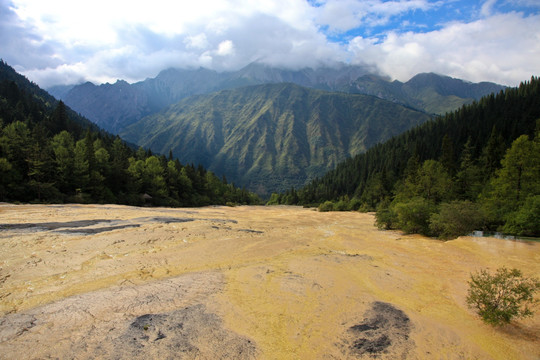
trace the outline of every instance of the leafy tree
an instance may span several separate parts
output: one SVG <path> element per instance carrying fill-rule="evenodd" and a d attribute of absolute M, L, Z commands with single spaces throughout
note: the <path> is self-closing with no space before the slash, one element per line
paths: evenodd
<path fill-rule="evenodd" d="M 5 158 L 0 158 L 0 172 L 3 176 L 0 176 L 0 199 L 3 201 L 7 200 L 10 186 L 13 180 L 13 167 L 11 163 Z"/>
<path fill-rule="evenodd" d="M 454 151 L 454 147 L 453 143 L 447 133 L 442 140 L 441 150 L 442 154 L 441 153 L 440 161 L 442 165 L 448 174 L 453 175 L 455 174 L 456 168 Z"/>
<path fill-rule="evenodd" d="M 495 176 L 491 181 L 483 196 L 483 203 L 486 210 L 494 223 L 504 223 L 517 211 L 524 205 L 526 199 L 530 196 L 540 195 L 540 157 L 540 141 L 530 141 L 527 135 L 522 135 L 514 141 L 501 162 L 502 167 L 496 171 Z"/>
<path fill-rule="evenodd" d="M 496 170 L 500 168 L 500 162 L 505 152 L 506 145 L 503 137 L 497 130 L 495 124 L 492 129 L 491 134 L 487 143 L 483 150 L 482 159 L 481 157 L 484 172 L 485 180 L 489 179 Z"/>
<path fill-rule="evenodd" d="M 113 193 L 118 194 L 124 193 L 127 191 L 128 183 L 128 175 L 127 170 L 129 166 L 130 149 L 126 147 L 122 140 L 117 136 L 109 147 L 110 161 L 110 175 L 108 179 L 109 187 Z"/>
<path fill-rule="evenodd" d="M 398 202 L 415 197 L 423 197 L 426 199 L 435 203 L 451 198 L 452 180 L 440 162 L 433 160 L 427 160 L 414 172 L 410 172 L 403 185 L 397 189 L 396 198 Z"/>
<path fill-rule="evenodd" d="M 449 203 L 442 203 L 439 208 L 439 212 L 432 215 L 429 220 L 429 227 L 432 235 L 438 236 L 444 239 L 455 238 L 462 235 L 466 235 L 470 233 L 474 230 L 479 229 L 484 225 L 484 216 L 477 204 L 467 200 L 463 201 L 456 200 Z"/>
<path fill-rule="evenodd" d="M 74 184 L 77 192 L 84 192 L 88 191 L 90 180 L 90 171 L 89 162 L 87 156 L 87 142 L 83 139 L 76 142 L 74 149 Z"/>
<path fill-rule="evenodd" d="M 155 156 L 150 156 L 145 160 L 143 174 L 143 182 L 146 190 L 151 196 L 162 199 L 168 196 L 168 192 L 164 175 L 164 170 L 161 164 L 159 159 Z"/>
<path fill-rule="evenodd" d="M 434 202 L 422 197 L 415 197 L 405 201 L 396 203 L 393 208 L 396 216 L 395 226 L 407 233 L 417 233 L 426 235 L 430 235 L 429 220 L 432 215 L 437 211 L 437 207 Z"/>
<path fill-rule="evenodd" d="M 37 200 L 41 201 L 42 199 L 43 192 L 53 187 L 53 183 L 48 183 L 47 180 L 51 178 L 47 176 L 47 168 L 50 162 L 45 149 L 41 148 L 37 142 L 33 142 L 29 150 L 27 159 L 26 160 L 28 164 L 28 186 L 36 192 Z"/>
<path fill-rule="evenodd" d="M 51 145 L 54 156 L 54 160 L 56 169 L 55 174 L 58 189 L 65 194 L 72 192 L 75 179 L 74 178 L 74 140 L 71 134 L 64 130 L 52 138 Z"/>
<path fill-rule="evenodd" d="M 343 196 L 338 202 L 334 204 L 334 210 L 337 211 L 347 211 L 351 210 L 350 205 L 350 200 L 348 196 Z"/>
<path fill-rule="evenodd" d="M 269 200 L 268 199 L 267 205 L 279 205 L 281 203 L 280 200 L 280 194 L 274 193 L 272 193 Z"/>
<path fill-rule="evenodd" d="M 440 162 L 433 160 L 426 160 L 422 165 L 422 166 L 418 173 L 416 188 L 413 192 L 417 195 L 423 196 L 428 200 L 438 203 L 438 202 L 452 198 L 452 188 L 453 184 L 451 179 L 444 167 Z"/>
<path fill-rule="evenodd" d="M 362 192 L 361 199 L 367 209 L 373 210 L 382 200 L 390 196 L 390 191 L 388 188 L 386 173 L 384 170 L 380 173 L 375 176 L 369 181 L 365 187 Z"/>
<path fill-rule="evenodd" d="M 379 229 L 383 229 L 387 230 L 395 228 L 395 224 L 397 220 L 397 215 L 394 210 L 390 205 L 389 199 L 378 204 L 377 211 L 375 215 L 376 219 L 375 224 Z"/>
<path fill-rule="evenodd" d="M 540 237 L 540 195 L 532 195 L 527 198 L 523 206 L 517 211 L 512 213 L 507 216 L 507 221 L 502 230 L 507 233 L 516 234 L 522 236 L 529 236 Z"/>
<path fill-rule="evenodd" d="M 59 101 L 51 117 L 51 121 L 49 122 L 49 126 L 50 130 L 54 133 L 58 133 L 64 129 L 68 128 L 69 122 L 69 118 L 68 118 L 66 106 L 63 101 Z"/>
<path fill-rule="evenodd" d="M 476 310 L 484 322 L 493 325 L 502 325 L 510 322 L 512 319 L 532 316 L 533 313 L 530 306 L 537 301 L 534 298 L 534 293 L 540 289 L 540 282 L 536 279 L 523 277 L 521 271 L 517 269 L 508 269 L 504 267 L 498 269 L 494 275 L 490 274 L 487 270 L 481 270 L 475 274 L 471 274 L 468 293 L 466 300 L 467 304 L 472 308 Z"/>
<path fill-rule="evenodd" d="M 455 186 L 458 198 L 465 200 L 475 201 L 481 192 L 483 183 L 483 177 L 482 170 L 478 165 L 473 152 L 474 152 L 471 138 L 469 138 L 465 144 L 462 151 L 460 166 L 455 178 L 456 186 Z"/>

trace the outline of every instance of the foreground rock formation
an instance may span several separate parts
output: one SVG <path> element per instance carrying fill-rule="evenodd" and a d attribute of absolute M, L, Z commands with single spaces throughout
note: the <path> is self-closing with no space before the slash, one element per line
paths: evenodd
<path fill-rule="evenodd" d="M 536 359 L 540 357 L 540 315 L 497 329 L 484 325 L 465 303 L 469 273 L 481 268 L 518 267 L 528 276 L 540 275 L 540 243 L 465 237 L 448 242 L 378 230 L 373 225 L 373 215 L 354 213 L 323 213 L 295 207 L 210 207 L 198 209 L 139 208 L 108 205 L 4 205 L 0 206 L 0 359 L 68 358 L 169 359 L 338 359 L 345 358 L 416 359 L 433 358 L 456 359 Z"/>

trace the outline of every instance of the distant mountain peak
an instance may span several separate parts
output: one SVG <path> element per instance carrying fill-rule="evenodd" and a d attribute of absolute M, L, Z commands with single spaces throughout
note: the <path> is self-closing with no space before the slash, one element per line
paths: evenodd
<path fill-rule="evenodd" d="M 95 85 L 90 82 L 67 89 L 59 87 L 50 89 L 52 94 L 62 99 L 71 107 L 107 130 L 116 133 L 143 117 L 159 111 L 165 107 L 190 96 L 251 85 L 271 83 L 292 83 L 307 87 L 331 91 L 366 94 L 374 96 L 430 113 L 444 114 L 491 92 L 499 92 L 503 87 L 491 83 L 471 84 L 461 80 L 431 73 L 418 74 L 406 83 L 395 81 L 391 82 L 390 78 L 370 72 L 371 68 L 359 65 L 336 64 L 295 70 L 272 66 L 261 62 L 254 62 L 237 71 L 229 72 L 218 72 L 201 67 L 189 69 L 168 68 L 163 70 L 155 77 L 131 84 L 121 80 L 113 84 Z"/>

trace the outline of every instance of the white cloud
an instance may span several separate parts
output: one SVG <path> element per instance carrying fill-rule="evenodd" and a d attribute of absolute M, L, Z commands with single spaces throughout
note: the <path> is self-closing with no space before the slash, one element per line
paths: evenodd
<path fill-rule="evenodd" d="M 232 41 L 230 40 L 224 40 L 226 41 L 222 41 L 218 46 L 217 55 L 223 56 L 232 55 L 234 52 L 234 46 Z"/>
<path fill-rule="evenodd" d="M 486 17 L 492 15 L 494 5 L 496 4 L 497 0 L 486 0 L 482 6 L 481 9 L 481 14 Z"/>
<path fill-rule="evenodd" d="M 511 85 L 540 72 L 540 52 L 539 15 L 527 16 L 517 12 L 502 14 L 496 12 L 498 3 L 493 0 L 482 1 L 485 16 L 475 21 L 443 24 L 436 30 L 423 29 L 424 33 L 388 31 L 384 37 L 370 38 L 369 31 L 371 26 L 388 23 L 398 17 L 417 11 L 427 12 L 440 9 L 447 2 L 424 0 L 331 0 L 311 2 L 304 0 L 199 0 L 195 2 L 159 0 L 148 1 L 134 0 L 95 0 L 91 2 L 80 2 L 69 0 L 0 0 L 0 57 L 43 86 L 89 80 L 95 82 L 114 81 L 118 78 L 133 82 L 153 76 L 167 67 L 208 67 L 219 71 L 240 69 L 254 60 L 277 66 L 295 68 L 340 62 L 368 63 L 397 79 L 406 80 L 419 72 L 433 71 L 474 81 L 495 81 Z M 368 31 L 351 40 L 344 39 L 334 42 L 329 40 L 359 26 Z M 522 5 L 534 4 L 534 0 L 519 0 Z M 406 24 L 408 19 L 400 18 L 399 24 Z M 509 0 L 499 0 L 503 5 Z"/>
<path fill-rule="evenodd" d="M 202 49 L 206 49 L 209 45 L 206 35 L 203 33 L 198 34 L 193 36 L 189 36 L 185 38 L 184 42 L 188 48 Z"/>
<path fill-rule="evenodd" d="M 439 2 L 432 2 L 425 0 L 398 0 L 392 1 L 370 0 L 328 0 L 319 4 L 318 11 L 318 21 L 329 26 L 332 31 L 347 31 L 355 28 L 361 25 L 373 26 L 386 24 L 391 17 L 395 16 L 416 10 L 421 10 L 425 11 L 439 6 Z"/>
<path fill-rule="evenodd" d="M 540 15 L 525 17 L 517 13 L 497 15 L 470 23 L 450 23 L 440 30 L 423 33 L 391 33 L 380 43 L 359 37 L 352 40 L 349 45 L 349 49 L 354 55 L 354 61 L 366 62 L 376 64 L 384 72 L 397 79 L 404 81 L 420 72 L 435 72 L 473 81 L 493 81 L 509 85 L 516 85 L 521 81 L 529 79 L 531 75 L 538 75 L 540 68 L 538 61 L 540 57 Z"/>

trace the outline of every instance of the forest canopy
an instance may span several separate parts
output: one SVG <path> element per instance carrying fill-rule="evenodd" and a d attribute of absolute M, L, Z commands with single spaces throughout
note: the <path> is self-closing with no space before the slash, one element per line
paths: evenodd
<path fill-rule="evenodd" d="M 117 203 L 135 205 L 198 206 L 214 204 L 254 204 L 260 201 L 256 195 L 227 183 L 225 178 L 220 179 L 216 175 L 200 166 L 182 164 L 171 156 L 155 155 L 141 148 L 136 150 L 117 137 L 101 131 L 87 120 L 72 112 L 63 102 L 59 102 L 17 73 L 3 61 L 0 65 L 0 174 L 0 201 L 45 202 Z"/>
<path fill-rule="evenodd" d="M 388 229 L 400 229 L 408 233 L 418 233 L 445 238 L 450 238 L 469 233 L 473 230 L 496 230 L 523 236 L 540 236 L 538 221 L 540 215 L 540 81 L 536 76 L 529 81 L 484 98 L 479 101 L 408 131 L 338 165 L 336 169 L 298 190 L 292 189 L 282 194 L 273 194 L 268 204 L 296 204 L 318 206 L 322 210 L 353 210 L 376 211 L 377 226 Z"/>

